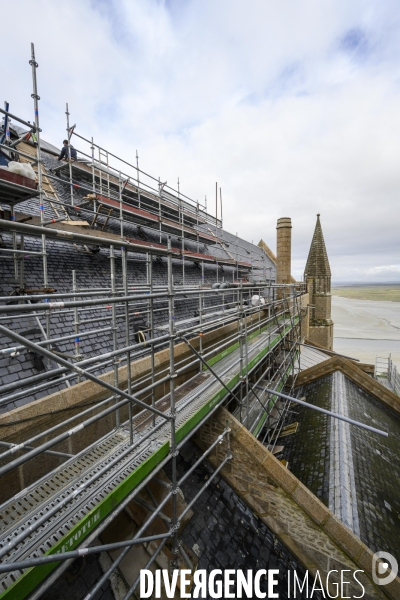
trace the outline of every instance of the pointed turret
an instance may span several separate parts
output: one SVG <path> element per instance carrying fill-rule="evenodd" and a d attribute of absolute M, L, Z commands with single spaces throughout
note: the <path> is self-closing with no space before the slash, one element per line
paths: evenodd
<path fill-rule="evenodd" d="M 320 220 L 320 214 L 317 214 L 317 221 L 305 269 L 304 278 L 311 277 L 331 277 L 331 272 L 328 258 Z"/>
<path fill-rule="evenodd" d="M 304 274 L 304 280 L 307 285 L 307 290 L 309 294 L 309 339 L 331 350 L 333 346 L 333 323 L 331 319 L 331 272 L 320 220 L 320 214 L 317 214 L 317 221 L 308 257 Z"/>

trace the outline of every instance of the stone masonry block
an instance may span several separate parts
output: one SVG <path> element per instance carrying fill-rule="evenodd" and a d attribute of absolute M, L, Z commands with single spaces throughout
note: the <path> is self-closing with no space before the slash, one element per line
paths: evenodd
<path fill-rule="evenodd" d="M 360 567 L 361 568 L 368 573 L 372 573 L 372 562 L 374 553 L 366 546 L 364 544 L 361 552 L 357 560 L 357 563 Z"/>
<path fill-rule="evenodd" d="M 250 490 L 250 492 L 249 496 L 251 496 L 252 497 L 247 497 L 247 500 L 249 504 L 256 513 L 260 516 L 268 515 L 270 511 L 270 507 L 269 502 L 266 501 L 260 498 L 256 498 L 252 495 L 254 490 Z"/>
<path fill-rule="evenodd" d="M 295 488 L 293 495 L 293 497 L 296 501 L 312 518 L 315 521 L 319 524 L 328 518 L 331 513 L 329 509 L 311 492 L 310 492 L 306 486 L 301 483 Z"/>
<path fill-rule="evenodd" d="M 400 578 L 396 577 L 394 581 L 390 583 L 385 585 L 385 592 L 390 595 L 393 600 L 398 600 L 400 597 Z"/>
<path fill-rule="evenodd" d="M 224 407 L 221 407 L 217 413 L 217 415 L 213 417 L 213 420 L 217 418 L 221 421 L 228 421 L 228 426 L 231 430 L 231 436 L 236 436 L 237 432 L 243 428 L 243 426 L 240 422 L 233 418 L 232 419 L 232 414 L 227 411 Z"/>
<path fill-rule="evenodd" d="M 358 557 L 365 546 L 357 536 L 356 536 L 338 519 L 333 515 L 331 514 L 322 526 L 323 528 L 334 541 L 341 546 L 350 557 L 358 563 Z"/>
<path fill-rule="evenodd" d="M 267 449 L 249 432 L 244 427 L 239 436 L 235 436 L 235 441 L 239 442 L 239 443 L 244 449 L 246 453 L 250 453 L 252 461 L 256 461 L 262 464 L 266 457 L 269 453 Z"/>
<path fill-rule="evenodd" d="M 265 458 L 270 454 L 271 454 L 267 448 L 260 443 L 257 439 L 255 439 L 255 443 L 251 449 L 253 459 L 260 463 L 260 465 L 264 462 Z"/>
<path fill-rule="evenodd" d="M 247 494 L 249 490 L 249 486 L 247 482 L 243 481 L 241 478 L 231 474 L 230 479 L 230 483 L 235 491 L 240 495 Z"/>
<path fill-rule="evenodd" d="M 237 442 L 246 448 L 251 449 L 254 444 L 255 439 L 254 438 L 243 426 L 233 434 L 234 436 L 235 442 Z"/>
<path fill-rule="evenodd" d="M 298 479 L 289 471 L 270 453 L 269 453 L 266 458 L 263 462 L 262 465 L 266 470 L 271 477 L 275 481 L 287 492 L 292 494 L 299 483 Z"/>

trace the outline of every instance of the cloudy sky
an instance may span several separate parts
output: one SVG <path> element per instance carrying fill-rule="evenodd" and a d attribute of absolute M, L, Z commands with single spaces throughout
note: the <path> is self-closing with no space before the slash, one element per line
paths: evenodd
<path fill-rule="evenodd" d="M 293 272 L 298 278 L 303 271 L 318 211 L 320 215 L 334 280 L 400 281 L 400 5 L 398 0 L 106 0 L 72 0 L 62 3 L 49 0 L 21 0 L 2 5 L 3 27 L 2 89 L 11 109 L 28 120 L 32 119 L 30 41 L 35 42 L 40 100 L 40 117 L 44 138 L 58 147 L 65 135 L 65 105 L 68 101 L 72 123 L 77 123 L 77 131 L 133 162 L 137 148 L 141 168 L 174 186 L 179 176 L 183 193 L 201 201 L 207 196 L 213 211 L 216 180 L 223 190 L 225 228 L 257 244 L 261 237 L 275 250 L 276 218 L 290 215 L 293 226 Z"/>

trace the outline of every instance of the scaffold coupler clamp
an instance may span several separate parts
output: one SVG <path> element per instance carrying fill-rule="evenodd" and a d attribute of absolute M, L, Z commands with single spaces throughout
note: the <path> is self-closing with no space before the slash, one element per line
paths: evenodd
<path fill-rule="evenodd" d="M 180 529 L 180 525 L 181 525 L 180 521 L 177 521 L 173 526 L 172 524 L 171 531 L 171 537 Z M 179 552 L 179 549 L 178 550 Z"/>

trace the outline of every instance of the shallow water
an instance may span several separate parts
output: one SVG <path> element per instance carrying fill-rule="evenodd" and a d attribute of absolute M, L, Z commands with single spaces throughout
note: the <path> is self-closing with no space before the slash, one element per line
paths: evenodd
<path fill-rule="evenodd" d="M 400 368 L 400 303 L 396 302 L 361 300 L 350 299 L 338 296 L 332 296 L 332 318 L 334 322 L 334 351 L 357 358 L 364 362 L 375 363 L 376 356 L 387 357 L 390 353 L 394 363 Z"/>

